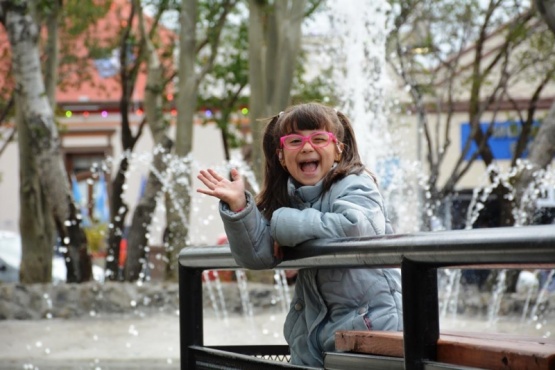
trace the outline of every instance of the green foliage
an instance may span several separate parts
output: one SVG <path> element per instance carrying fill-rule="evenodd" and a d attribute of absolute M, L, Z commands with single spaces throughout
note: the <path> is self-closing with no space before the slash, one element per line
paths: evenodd
<path fill-rule="evenodd" d="M 84 228 L 88 243 L 88 251 L 92 253 L 97 253 L 102 252 L 106 250 L 106 244 L 107 232 L 108 228 L 107 224 L 101 223 L 96 223 L 96 224 Z"/>
<path fill-rule="evenodd" d="M 249 72 L 248 67 L 248 9 L 244 8 L 245 3 L 240 3 L 229 16 L 222 34 L 216 62 L 211 72 L 205 79 L 200 87 L 198 97 L 198 107 L 221 113 L 216 122 L 225 133 L 229 147 L 234 148 L 245 145 L 242 135 L 236 130 L 228 127 L 231 123 L 230 116 L 242 118 L 241 109 L 248 106 L 249 96 L 243 91 L 248 85 Z M 302 56 L 299 61 L 294 61 L 296 68 L 293 85 L 292 99 L 293 103 L 304 101 L 320 101 L 335 104 L 336 99 L 331 78 L 331 68 L 327 70 L 310 80 L 306 79 L 306 61 Z M 210 0 L 199 3 L 200 25 L 200 34 L 214 28 L 214 22 L 210 19 L 215 19 L 217 13 L 215 7 L 219 0 Z M 307 7 L 307 16 L 313 15 L 321 9 L 322 0 L 310 0 Z M 271 2 L 264 1 L 267 11 L 272 11 L 273 7 Z M 198 59 L 201 65 L 205 56 L 201 54 Z M 210 117 L 206 122 L 215 120 Z"/>
<path fill-rule="evenodd" d="M 112 1 L 110 0 L 68 0 L 64 2 L 63 10 L 64 30 L 67 35 L 75 37 L 87 31 L 90 25 L 94 23 L 104 16 L 109 11 Z"/>
<path fill-rule="evenodd" d="M 311 101 L 316 101 L 331 105 L 336 105 L 339 100 L 334 89 L 335 85 L 332 76 L 333 66 L 324 69 L 315 77 L 311 79 L 307 79 L 306 74 L 306 69 L 307 65 L 305 53 L 302 53 L 297 64 L 293 84 L 293 90 L 291 96 L 292 105 L 293 104 L 301 103 Z"/>

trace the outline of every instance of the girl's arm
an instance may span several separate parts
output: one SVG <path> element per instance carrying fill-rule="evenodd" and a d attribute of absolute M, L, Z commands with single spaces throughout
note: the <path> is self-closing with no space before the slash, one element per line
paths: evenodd
<path fill-rule="evenodd" d="M 242 178 L 236 169 L 231 170 L 231 180 L 223 177 L 213 170 L 209 169 L 200 171 L 198 178 L 205 186 L 196 190 L 199 192 L 220 199 L 220 215 L 223 221 L 230 248 L 235 260 L 240 266 L 251 269 L 265 269 L 272 268 L 280 262 L 282 258 L 274 256 L 274 242 L 269 231 L 269 224 L 258 210 L 251 194 L 245 191 L 245 186 Z"/>
<path fill-rule="evenodd" d="M 280 246 L 294 246 L 311 239 L 380 235 L 387 234 L 387 222 L 382 198 L 374 181 L 364 175 L 352 175 L 334 184 L 330 190 L 330 212 L 324 212 L 311 208 L 300 210 L 292 208 L 280 208 L 274 212 L 271 222 L 271 234 Z"/>
<path fill-rule="evenodd" d="M 274 252 L 274 241 L 270 233 L 270 226 L 268 222 L 257 208 L 251 193 L 245 192 L 247 201 L 245 209 L 237 213 L 230 210 L 226 203 L 220 202 L 220 215 L 224 223 L 225 230 L 233 257 L 240 266 L 245 268 L 258 270 L 263 269 L 270 269 L 276 266 L 281 261 L 282 257 Z"/>

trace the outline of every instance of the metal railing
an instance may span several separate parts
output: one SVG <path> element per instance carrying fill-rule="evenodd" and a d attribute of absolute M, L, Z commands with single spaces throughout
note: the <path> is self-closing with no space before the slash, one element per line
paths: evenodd
<path fill-rule="evenodd" d="M 285 259 L 277 268 L 291 269 L 311 267 L 325 268 L 330 267 L 367 268 L 400 267 L 402 274 L 404 326 L 404 368 L 408 370 L 433 368 L 436 358 L 436 344 L 439 337 L 439 322 L 437 268 L 485 265 L 507 266 L 524 265 L 539 265 L 555 268 L 555 225 L 429 232 L 373 237 L 312 240 L 294 248 L 285 248 Z M 290 364 L 258 359 L 252 355 L 288 355 L 288 346 L 224 346 L 207 348 L 203 344 L 202 270 L 211 269 L 236 269 L 240 268 L 234 260 L 228 246 L 190 247 L 182 250 L 179 257 L 180 331 L 181 369 L 220 369 L 223 363 L 226 369 L 266 369 L 299 368 Z M 449 367 L 441 366 L 441 368 L 461 368 L 455 366 Z"/>

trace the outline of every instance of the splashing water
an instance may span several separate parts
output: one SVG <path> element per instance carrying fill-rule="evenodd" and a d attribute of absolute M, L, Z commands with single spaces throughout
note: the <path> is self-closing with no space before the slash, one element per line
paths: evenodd
<path fill-rule="evenodd" d="M 497 282 L 492 295 L 492 301 L 489 307 L 488 314 L 488 326 L 494 325 L 498 320 L 498 316 L 502 298 L 506 287 L 506 274 L 507 270 L 503 268 L 499 273 L 497 277 Z"/>
<path fill-rule="evenodd" d="M 289 292 L 289 287 L 287 281 L 286 275 L 284 270 L 279 269 L 274 271 L 274 276 L 275 286 L 278 296 L 281 303 L 283 313 L 288 311 L 291 300 Z"/>
<path fill-rule="evenodd" d="M 391 28 L 390 5 L 386 0 L 376 1 L 357 2 L 357 6 L 346 6 L 344 2 L 334 1 L 330 3 L 330 19 L 333 36 L 330 49 L 327 53 L 332 55 L 334 74 L 333 78 L 339 100 L 339 110 L 347 115 L 353 126 L 361 159 L 366 166 L 377 175 L 380 189 L 386 201 L 390 218 L 394 223 L 394 229 L 400 233 L 418 231 L 419 219 L 418 193 L 409 185 L 416 182 L 416 178 L 421 172 L 419 166 L 402 158 L 394 141 L 392 126 L 388 117 L 396 103 L 391 93 L 393 84 L 386 70 L 386 39 Z"/>
<path fill-rule="evenodd" d="M 441 311 L 441 317 L 446 317 L 449 312 L 454 319 L 457 316 L 458 300 L 460 289 L 461 269 L 445 269 L 444 272 L 447 278 L 447 282 L 443 285 L 444 293 L 444 298 L 441 303 L 442 304 Z"/>
<path fill-rule="evenodd" d="M 372 1 L 360 6 L 347 6 L 342 2 L 336 1 L 331 4 L 333 16 L 332 21 L 332 26 L 340 41 L 336 51 L 337 59 L 341 64 L 335 77 L 339 91 L 342 108 L 350 118 L 354 128 L 361 157 L 370 168 L 377 168 L 377 160 L 389 156 L 388 149 L 391 140 L 386 119 L 384 87 L 389 80 L 384 70 L 386 64 L 385 55 L 385 45 L 389 27 L 387 13 L 389 6 L 386 1 Z"/>
<path fill-rule="evenodd" d="M 555 275 L 555 269 L 552 269 L 548 274 L 546 279 L 538 295 L 536 302 L 531 311 L 530 316 L 531 321 L 538 322 L 540 314 L 541 308 L 546 305 L 548 292 L 549 290 L 549 286 L 551 282 Z M 540 326 L 538 329 L 542 328 Z"/>

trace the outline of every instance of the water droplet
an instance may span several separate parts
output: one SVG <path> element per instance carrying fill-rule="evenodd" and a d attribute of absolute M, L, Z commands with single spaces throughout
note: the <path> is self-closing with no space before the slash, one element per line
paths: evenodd
<path fill-rule="evenodd" d="M 38 341 L 35 343 L 35 346 L 39 348 L 42 347 L 42 342 Z"/>
<path fill-rule="evenodd" d="M 134 325 L 131 325 L 128 330 L 129 334 L 136 336 L 138 336 L 138 331 L 136 329 Z"/>

